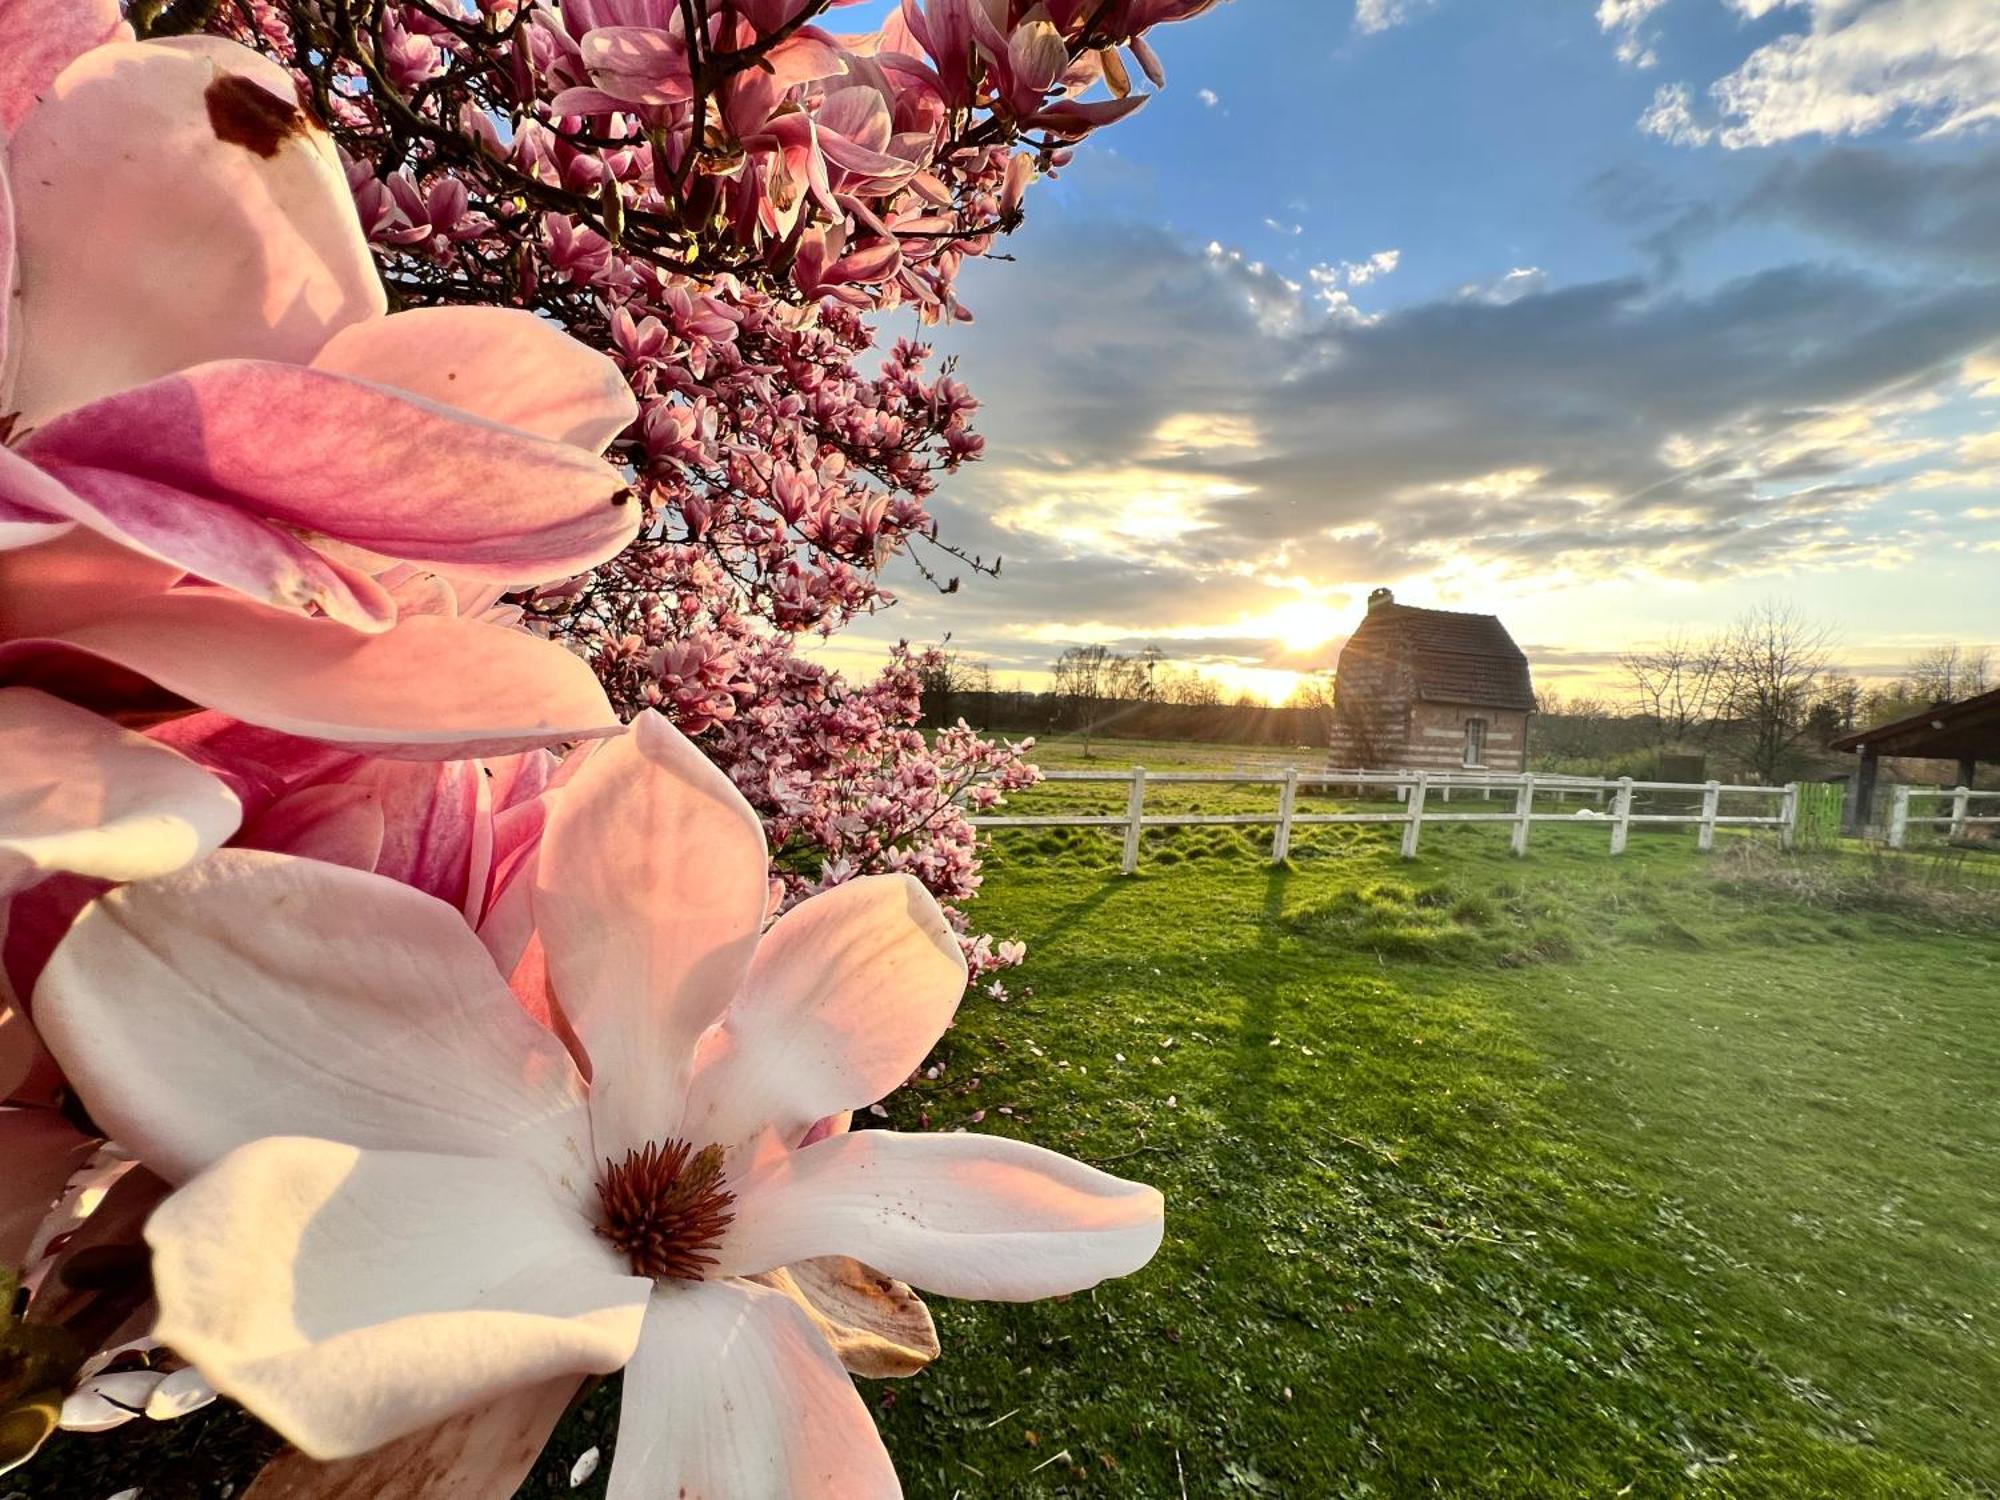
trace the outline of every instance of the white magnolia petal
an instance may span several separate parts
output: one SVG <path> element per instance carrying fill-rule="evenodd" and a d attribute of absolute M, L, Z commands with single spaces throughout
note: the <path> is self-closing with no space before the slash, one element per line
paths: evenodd
<path fill-rule="evenodd" d="M 0 897 L 49 873 L 66 872 L 119 881 L 143 880 L 182 869 L 212 852 L 238 828 L 241 803 L 221 782 L 181 755 L 85 710 L 30 688 L 0 688 Z"/>
<path fill-rule="evenodd" d="M 113 43 L 84 54 L 66 68 L 20 125 L 10 147 L 22 279 L 15 336 L 22 344 L 13 400 L 28 423 L 206 360 L 235 357 L 306 363 L 341 326 L 383 313 L 384 298 L 331 140 L 299 110 L 292 81 L 278 66 L 231 42 L 191 37 L 170 43 Z"/>
<path fill-rule="evenodd" d="M 526 310 L 489 307 L 416 308 L 354 325 L 337 333 L 313 360 L 314 367 L 401 389 L 486 419 L 600 454 L 638 416 L 635 396 L 614 362 Z"/>
<path fill-rule="evenodd" d="M 166 1376 L 155 1370 L 134 1370 L 92 1376 L 62 1402 L 58 1425 L 65 1431 L 95 1433 L 112 1430 L 145 1414 L 149 1401 Z"/>
<path fill-rule="evenodd" d="M 718 1250 L 720 1275 L 752 1275 L 816 1256 L 848 1255 L 922 1290 L 958 1297 L 1021 1301 L 1080 1291 L 1146 1265 L 1162 1242 L 1164 1205 L 1158 1190 L 1112 1176 L 1062 1155 L 1007 1138 L 966 1134 L 914 1135 L 872 1130 L 831 1137 L 801 1150 L 769 1159 L 731 1187 L 737 1192 L 736 1215 Z"/>
<path fill-rule="evenodd" d="M 592 1179 L 583 1088 L 563 1044 L 522 1013 L 479 942 L 453 908 L 394 881 L 334 864 L 230 848 L 179 877 L 113 891 L 85 912 L 54 952 L 35 990 L 35 1025 L 97 1121 L 165 1178 L 184 1179 L 240 1144 L 268 1135 L 305 1133 L 374 1148 L 528 1157 L 582 1187 Z"/>
<path fill-rule="evenodd" d="M 655 1500 L 666 1495 L 732 1500 L 892 1500 L 901 1493 L 890 1459 L 851 1380 L 805 1314 L 784 1294 L 750 1284 L 711 1281 L 660 1286 L 652 1298 L 637 1352 L 626 1371 L 608 1500 Z"/>
<path fill-rule="evenodd" d="M 533 906 L 555 992 L 591 1062 L 591 1115 L 599 1156 L 617 1160 L 648 1141 L 677 1133 L 697 1039 L 738 991 L 749 965 L 768 896 L 762 825 L 726 776 L 665 719 L 648 711 L 621 738 L 602 744 L 553 802 L 537 863 Z"/>
<path fill-rule="evenodd" d="M 316 1459 L 350 1457 L 518 1388 L 566 1374 L 609 1373 L 627 1361 L 638 1338 L 651 1283 L 622 1273 L 616 1257 L 536 1168 L 523 1162 L 367 1150 L 297 1137 L 274 1137 L 240 1147 L 163 1203 L 146 1226 L 160 1311 L 156 1333 L 214 1384 Z"/>
<path fill-rule="evenodd" d="M 797 1144 L 816 1119 L 879 1100 L 908 1078 L 946 1029 L 966 986 L 966 964 L 948 923 L 929 892 L 910 875 L 860 878 L 808 899 L 779 918 L 759 943 L 744 988 L 701 1050 L 682 1135 L 734 1145 L 771 1127 L 786 1144 Z"/>
<path fill-rule="evenodd" d="M 152 1391 L 145 1405 L 147 1418 L 158 1421 L 173 1420 L 205 1407 L 215 1400 L 218 1393 L 202 1374 L 192 1367 L 185 1367 L 167 1374 Z"/>

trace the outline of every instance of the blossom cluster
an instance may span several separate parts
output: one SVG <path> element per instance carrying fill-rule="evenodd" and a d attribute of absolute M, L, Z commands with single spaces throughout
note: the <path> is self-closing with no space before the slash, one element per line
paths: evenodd
<path fill-rule="evenodd" d="M 616 360 L 639 401 L 639 417 L 612 450 L 630 468 L 644 520 L 639 540 L 610 564 L 523 599 L 537 625 L 586 654 L 624 715 L 655 707 L 704 744 L 749 789 L 767 770 L 732 758 L 746 748 L 787 766 L 820 761 L 855 779 L 839 803 L 880 802 L 907 865 L 953 908 L 977 870 L 961 825 L 929 813 L 931 787 L 959 779 L 964 753 L 923 774 L 912 743 L 877 739 L 864 711 L 856 738 L 773 746 L 771 734 L 838 732 L 847 721 L 818 711 L 823 675 L 767 639 L 830 633 L 889 602 L 880 571 L 899 552 L 948 589 L 958 567 L 995 568 L 941 540 L 927 506 L 939 480 L 981 453 L 973 395 L 915 339 L 896 339 L 871 369 L 875 316 L 906 309 L 926 325 L 968 317 L 955 292 L 959 269 L 1019 222 L 1032 181 L 1060 170 L 1083 137 L 1134 112 L 1163 74 L 1146 32 L 1207 10 L 1213 0 L 911 0 L 870 33 L 833 31 L 845 0 L 490 0 L 449 6 L 432 0 L 263 0 L 218 8 L 217 23 L 285 64 L 332 124 L 365 229 L 400 306 L 488 303 L 531 308 Z M 780 848 L 846 815 L 781 812 L 795 797 L 754 795 Z M 846 836 L 817 851 L 828 870 L 877 868 Z M 997 747 L 975 751 L 1000 785 L 1023 775 Z M 760 703 L 758 739 L 725 728 Z M 966 934 L 967 953 L 991 957 L 991 940 Z"/>
<path fill-rule="evenodd" d="M 177 1416 L 225 1396 L 288 1438 L 268 1486 L 289 1495 L 510 1495 L 585 1379 L 625 1371 L 613 1495 L 894 1496 L 896 1477 L 849 1375 L 912 1374 L 938 1352 L 918 1287 L 943 1295 L 1026 1299 L 1077 1291 L 1144 1265 L 1162 1237 L 1157 1193 L 1013 1139 L 850 1130 L 851 1115 L 908 1078 L 952 1019 L 970 970 L 944 911 L 889 844 L 859 844 L 882 868 L 809 895 L 775 886 L 763 822 L 733 780 L 658 711 L 625 722 L 583 658 L 531 626 L 521 604 L 617 558 L 652 521 L 618 448 L 641 414 L 622 368 L 521 306 L 391 306 L 336 146 L 283 67 L 224 37 L 136 38 L 111 0 L 0 6 L 0 1064 L 1 1470 L 31 1459 L 50 1432 Z M 421 35 L 397 43 L 421 70 Z"/>

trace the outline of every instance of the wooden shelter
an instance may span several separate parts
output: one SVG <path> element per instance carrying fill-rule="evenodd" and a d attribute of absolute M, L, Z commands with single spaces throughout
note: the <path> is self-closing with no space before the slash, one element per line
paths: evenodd
<path fill-rule="evenodd" d="M 1830 749 L 1859 753 L 1859 760 L 1852 778 L 1847 821 L 1852 831 L 1865 827 L 1870 819 L 1880 760 L 1889 757 L 1953 761 L 1957 763 L 1956 785 L 1971 787 L 1981 761 L 2000 763 L 2000 688 L 1953 703 L 1941 704 L 1898 720 L 1856 732 L 1831 742 Z"/>
<path fill-rule="evenodd" d="M 1338 661 L 1333 725 L 1329 737 L 1330 763 L 1339 767 L 1427 770 L 1471 769 L 1513 773 L 1525 771 L 1528 723 L 1536 703 L 1527 659 L 1496 616 L 1398 605 L 1389 589 L 1379 587 L 1369 595 L 1367 614 L 1343 648 Z"/>

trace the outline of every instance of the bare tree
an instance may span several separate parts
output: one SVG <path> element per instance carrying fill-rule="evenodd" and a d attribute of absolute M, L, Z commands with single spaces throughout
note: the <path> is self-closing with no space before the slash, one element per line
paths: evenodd
<path fill-rule="evenodd" d="M 1722 641 L 1721 708 L 1739 740 L 1742 757 L 1753 773 L 1774 784 L 1788 767 L 1809 730 L 1816 691 L 1827 666 L 1830 631 L 1800 615 L 1792 605 L 1772 599 L 1752 609 L 1732 624 Z"/>
<path fill-rule="evenodd" d="M 1171 704 L 1194 706 L 1215 706 L 1221 703 L 1221 692 L 1216 683 L 1195 670 L 1184 672 L 1163 672 L 1156 678 L 1156 686 L 1160 701 Z"/>
<path fill-rule="evenodd" d="M 1533 741 L 1537 762 L 1543 764 L 1604 759 L 1615 751 L 1620 721 L 1609 704 L 1597 697 L 1583 693 L 1566 699 L 1553 689 L 1537 692 L 1537 718 Z"/>
<path fill-rule="evenodd" d="M 1332 710 L 1336 697 L 1336 677 L 1330 669 L 1300 676 L 1285 703 L 1285 707 L 1324 710 Z"/>
<path fill-rule="evenodd" d="M 1855 678 L 1842 674 L 1828 673 L 1821 678 L 1812 712 L 1815 736 L 1824 742 L 1854 731 L 1860 724 L 1866 699 L 1863 687 Z"/>
<path fill-rule="evenodd" d="M 1068 648 L 1062 652 L 1052 668 L 1054 694 L 1064 723 L 1082 733 L 1086 758 L 1090 755 L 1092 737 L 1108 701 L 1133 697 L 1145 676 L 1144 667 L 1100 644 Z"/>
<path fill-rule="evenodd" d="M 1717 639 L 1693 640 L 1677 632 L 1653 650 L 1622 653 L 1619 660 L 1632 685 L 1634 711 L 1655 721 L 1661 743 L 1687 744 L 1699 734 L 1704 738 L 1712 728 L 1721 702 L 1723 643 Z"/>
<path fill-rule="evenodd" d="M 1912 658 L 1906 667 L 1905 680 L 1909 688 L 1908 699 L 1921 706 L 1952 702 L 1986 692 L 1993 684 L 1993 669 L 1990 654 L 1984 647 L 1966 647 L 1953 641 L 1931 647 Z"/>

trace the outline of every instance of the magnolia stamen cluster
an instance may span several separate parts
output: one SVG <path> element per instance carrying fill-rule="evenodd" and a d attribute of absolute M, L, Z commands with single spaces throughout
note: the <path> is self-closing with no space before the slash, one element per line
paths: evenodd
<path fill-rule="evenodd" d="M 629 1151 L 621 1164 L 606 1160 L 598 1188 L 602 1217 L 596 1232 L 627 1257 L 635 1274 L 656 1279 L 702 1280 L 718 1262 L 713 1253 L 734 1216 L 735 1195 L 723 1185 L 723 1148 L 712 1143 L 697 1151 L 689 1141 L 670 1139 Z"/>

